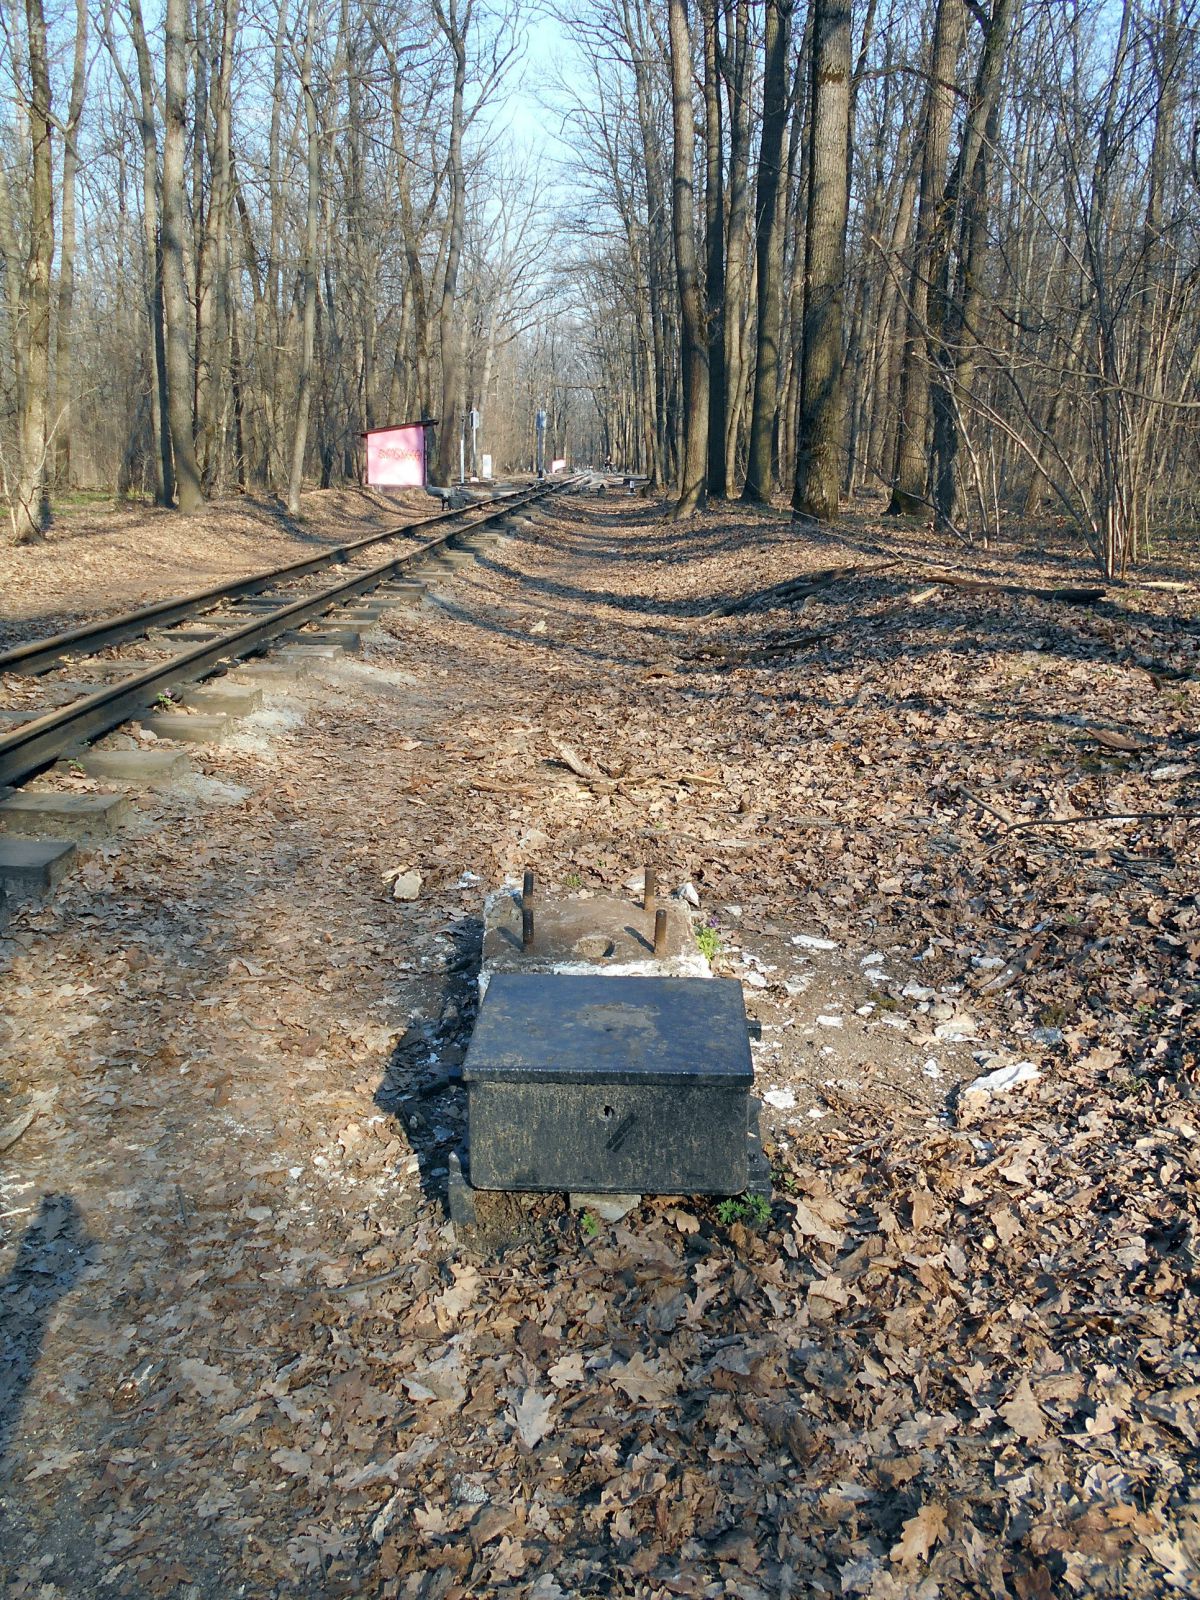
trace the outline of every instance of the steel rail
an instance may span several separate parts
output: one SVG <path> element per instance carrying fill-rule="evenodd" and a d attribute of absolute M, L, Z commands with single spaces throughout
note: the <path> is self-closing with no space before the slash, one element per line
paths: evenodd
<path fill-rule="evenodd" d="M 36 640 L 28 641 L 0 653 L 0 671 L 35 676 L 54 669 L 66 654 L 86 654 L 145 634 L 151 626 L 166 626 L 219 605 L 222 601 L 239 599 L 342 562 L 357 551 L 416 530 L 467 517 L 472 510 L 524 502 L 532 491 L 519 489 L 458 510 L 442 511 L 326 550 L 317 555 L 184 596 L 172 598 Z"/>
<path fill-rule="evenodd" d="M 454 529 L 318 593 L 294 602 L 214 640 L 207 641 L 72 703 L 40 716 L 0 739 L 0 791 L 23 780 L 82 743 L 104 734 L 152 704 L 157 695 L 170 686 L 196 681 L 218 665 L 258 653 L 274 637 L 289 632 L 341 602 L 378 586 L 410 563 L 458 538 L 510 515 L 514 508 L 574 482 L 538 488 L 507 497 L 504 505 L 466 527 Z"/>

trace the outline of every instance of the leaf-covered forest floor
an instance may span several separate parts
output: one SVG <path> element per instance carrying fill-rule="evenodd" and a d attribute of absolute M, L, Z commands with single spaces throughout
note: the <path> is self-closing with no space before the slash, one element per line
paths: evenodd
<path fill-rule="evenodd" d="M 434 599 L 372 633 L 363 652 L 275 696 L 182 784 L 140 797 L 133 826 L 2 932 L 0 1275 L 0 1566 L 9 1596 L 650 1597 L 1185 1595 L 1200 1590 L 1197 1012 L 1200 671 L 1197 588 L 1119 587 L 1097 608 L 1045 595 L 1090 580 L 1086 568 L 1011 548 L 972 557 L 975 591 L 937 580 L 967 570 L 960 553 L 862 516 L 829 533 L 723 510 L 678 527 L 642 500 L 562 500 L 478 564 L 436 581 Z M 667 886 L 694 885 L 723 970 L 744 980 L 776 1186 L 770 1222 L 721 1221 L 711 1201 L 649 1198 L 620 1224 L 591 1226 L 554 1197 L 489 1209 L 480 1233 L 455 1236 L 442 1207 L 447 1154 L 463 1130 L 456 1070 L 471 1029 L 483 890 L 527 863 L 560 892 L 614 892 L 647 860 Z M 1017 1087 L 990 1095 L 964 1086 L 1026 1062 Z M 788 602 L 749 610 L 737 602 L 790 581 Z M 391 898 L 388 875 L 417 870 L 416 900 Z"/>

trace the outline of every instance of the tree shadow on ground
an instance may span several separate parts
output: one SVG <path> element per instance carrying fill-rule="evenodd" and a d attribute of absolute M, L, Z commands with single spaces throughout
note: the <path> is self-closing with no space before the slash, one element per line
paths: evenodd
<path fill-rule="evenodd" d="M 37 1367 L 50 1317 L 56 1305 L 77 1283 L 88 1264 L 92 1241 L 88 1238 L 82 1214 L 70 1195 L 54 1194 L 43 1196 L 37 1217 L 26 1229 L 12 1266 L 0 1289 L 0 1465 L 5 1460 L 14 1440 L 25 1396 Z"/>
<path fill-rule="evenodd" d="M 786 656 L 766 656 L 779 637 L 778 611 L 795 610 L 797 631 L 813 631 L 812 644 L 825 670 L 845 670 L 870 662 L 931 657 L 947 651 L 984 660 L 1003 650 L 1029 651 L 1034 636 L 1038 654 L 1127 666 L 1132 658 L 1092 623 L 1117 624 L 1140 636 L 1140 650 L 1159 657 L 1200 638 L 1200 623 L 1107 601 L 1081 607 L 1052 599 L 1047 591 L 1015 585 L 1005 591 L 943 588 L 944 604 L 910 604 L 912 585 L 887 574 L 862 573 L 843 583 L 824 584 L 810 597 L 817 607 L 841 613 L 834 622 L 824 616 L 818 626 L 792 601 L 774 606 L 774 621 L 754 610 L 720 614 L 720 607 L 752 599 L 753 595 L 672 599 L 593 588 L 530 575 L 496 558 L 480 556 L 479 567 L 509 580 L 528 595 L 592 606 L 601 605 L 628 613 L 637 633 L 676 648 L 683 642 L 677 628 L 656 626 L 651 619 L 711 620 L 730 634 L 744 665 L 767 668 L 786 665 Z M 531 641 L 527 628 L 499 621 L 487 599 L 478 608 L 442 598 L 434 602 L 454 619 L 513 639 L 625 666 L 649 665 L 647 656 L 618 657 L 573 639 L 557 640 L 549 633 Z M 715 664 L 684 652 L 679 671 L 712 671 Z M 895 610 L 873 613 L 868 606 L 895 601 Z M 764 649 L 763 659 L 753 659 L 756 646 Z"/>
<path fill-rule="evenodd" d="M 882 526 L 862 529 L 846 519 L 830 524 L 794 520 L 786 508 L 758 506 L 734 500 L 710 503 L 705 521 L 669 522 L 669 500 L 648 503 L 637 517 L 622 516 L 621 527 L 657 533 L 655 553 L 669 556 L 672 551 L 695 556 L 747 548 L 753 543 L 802 541 L 815 547 L 881 557 L 930 561 L 984 576 L 997 565 L 1057 570 L 1077 581 L 1123 588 L 1154 580 L 1197 581 L 1200 558 L 1200 539 L 1191 535 L 1159 535 L 1157 551 L 1143 558 L 1124 580 L 1103 580 L 1093 555 L 1081 538 L 1069 530 L 1042 525 L 1024 534 L 1013 530 L 988 543 L 962 541 L 947 533 L 937 533 L 920 518 L 887 518 L 883 501 L 854 513 Z M 594 511 L 578 513 L 575 519 L 603 527 L 611 519 Z M 734 520 L 729 528 L 719 526 L 723 514 Z M 747 522 L 755 529 L 751 541 L 747 540 Z"/>

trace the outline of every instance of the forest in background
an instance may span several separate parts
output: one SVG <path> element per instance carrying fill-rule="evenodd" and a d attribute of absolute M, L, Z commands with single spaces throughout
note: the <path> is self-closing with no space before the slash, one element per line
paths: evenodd
<path fill-rule="evenodd" d="M 1009 519 L 1051 517 L 1087 546 L 1108 576 L 1147 554 L 1157 533 L 1195 529 L 1200 488 L 1200 84 L 1195 1 L 940 0 L 915 8 L 889 0 L 754 3 L 670 0 L 667 25 L 653 2 L 618 0 L 611 11 L 577 13 L 572 28 L 592 66 L 587 91 L 572 107 L 593 202 L 613 219 L 588 256 L 598 388 L 614 453 L 680 489 L 680 510 L 731 493 L 759 502 L 783 488 L 798 513 L 825 520 L 858 488 L 886 491 L 892 512 L 921 514 L 964 540 L 994 538 Z"/>
<path fill-rule="evenodd" d="M 774 0 L 555 0 L 564 58 L 542 87 L 554 147 L 521 155 L 500 120 L 545 14 L 471 0 L 219 0 L 143 14 L 140 0 L 44 9 L 44 0 L 4 0 L 5 117 L 0 132 L 0 467 L 13 539 L 40 537 L 55 499 L 79 488 L 139 494 L 188 510 L 229 489 L 278 493 L 294 512 L 302 485 L 358 479 L 364 428 L 413 417 L 439 417 L 437 475 L 454 476 L 463 412 L 482 411 L 485 448 L 505 471 L 531 464 L 534 412 L 548 410 L 550 451 L 642 472 L 686 514 L 706 498 L 789 496 L 797 512 L 823 520 L 864 489 L 968 542 L 993 538 L 1018 519 L 1053 520 L 1112 576 L 1148 554 L 1162 535 L 1194 532 L 1200 507 L 1200 91 L 1196 0 L 932 0 L 925 5 Z"/>
<path fill-rule="evenodd" d="M 477 0 L 439 0 L 411 7 L 386 0 L 283 0 L 258 6 L 235 0 L 202 6 L 171 0 L 153 17 L 135 0 L 81 1 L 53 16 L 32 0 L 5 9 L 6 123 L 0 135 L 0 243 L 4 272 L 0 440 L 13 537 L 37 537 L 54 497 L 77 487 L 140 494 L 188 510 L 227 489 L 277 492 L 296 511 L 302 484 L 359 480 L 364 429 L 402 419 L 454 416 L 489 397 L 483 446 L 501 463 L 529 465 L 536 407 L 550 409 L 550 445 L 557 448 L 581 388 L 559 320 L 539 313 L 549 219 L 538 169 L 488 119 L 520 59 L 524 37 L 514 13 L 485 13 Z M 459 429 L 439 429 L 439 479 L 457 475 Z"/>

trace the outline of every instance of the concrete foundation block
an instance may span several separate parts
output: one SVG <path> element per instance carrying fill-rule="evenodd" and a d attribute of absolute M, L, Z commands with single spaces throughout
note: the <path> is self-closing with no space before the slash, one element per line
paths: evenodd
<path fill-rule="evenodd" d="M 377 624 L 388 607 L 381 605 L 372 605 L 349 608 L 331 614 L 329 620 L 332 625 L 339 627 L 343 625 L 353 628 L 368 628 Z"/>
<path fill-rule="evenodd" d="M 253 686 L 228 683 L 222 678 L 185 689 L 181 694 L 182 703 L 194 710 L 235 717 L 248 715 L 259 708 L 262 702 L 262 690 Z"/>
<path fill-rule="evenodd" d="M 665 899 L 656 902 L 667 914 L 666 936 L 658 956 L 654 948 L 655 910 L 634 902 L 604 896 L 532 898 L 534 937 L 532 951 L 523 950 L 523 911 L 519 889 L 505 888 L 488 897 L 486 904 L 482 971 L 484 979 L 494 971 L 612 973 L 623 976 L 712 976 L 707 962 L 695 945 L 690 916 L 683 902 Z"/>
<path fill-rule="evenodd" d="M 229 734 L 231 720 L 230 716 L 219 714 L 202 714 L 188 715 L 169 713 L 155 713 L 143 716 L 139 719 L 143 727 L 154 733 L 157 737 L 183 743 L 207 744 L 218 743 Z"/>
<path fill-rule="evenodd" d="M 107 794 L 81 794 L 31 790 L 23 790 L 0 802 L 0 831 L 9 834 L 30 834 L 81 842 L 111 837 L 129 816 L 130 806 L 122 796 Z"/>
<path fill-rule="evenodd" d="M 96 692 L 102 687 L 114 681 L 134 676 L 161 663 L 147 658 L 130 657 L 108 661 L 89 660 L 81 666 L 80 670 L 86 671 L 89 677 L 95 681 L 89 687 L 91 692 Z"/>
<path fill-rule="evenodd" d="M 56 839 L 30 838 L 10 836 L 0 838 L 0 883 L 11 893 L 39 894 L 48 892 L 72 866 L 77 853 L 75 843 Z"/>
<path fill-rule="evenodd" d="M 262 614 L 269 614 L 281 609 L 291 602 L 286 598 L 257 595 L 242 597 L 234 603 L 236 610 Z"/>
<path fill-rule="evenodd" d="M 304 660 L 283 660 L 276 656 L 269 659 L 255 657 L 238 666 L 236 682 L 244 682 L 248 685 L 271 687 L 293 683 L 311 671 L 311 663 Z"/>
<path fill-rule="evenodd" d="M 58 763 L 55 770 L 67 773 L 81 772 L 87 776 L 126 783 L 133 787 L 149 787 L 181 778 L 191 770 L 191 764 L 186 755 L 179 751 L 152 749 L 84 749 Z"/>
<path fill-rule="evenodd" d="M 97 692 L 98 685 L 89 682 L 60 680 L 56 682 L 47 682 L 41 679 L 39 686 L 44 690 L 45 698 L 43 702 L 46 708 L 60 708 L 72 704 Z"/>
<path fill-rule="evenodd" d="M 184 646 L 208 642 L 220 638 L 223 630 L 214 626 L 195 625 L 168 630 L 152 632 L 146 636 L 151 646 L 157 649 L 172 651 Z"/>
<path fill-rule="evenodd" d="M 322 627 L 294 635 L 292 641 L 306 646 L 319 645 L 332 646 L 338 651 L 348 653 L 358 653 L 361 648 L 361 635 L 357 630 Z"/>
<path fill-rule="evenodd" d="M 274 654 L 271 660 L 278 660 L 287 665 L 298 665 L 307 669 L 324 662 L 334 661 L 344 653 L 337 645 L 309 642 L 293 642 L 283 645 Z"/>

